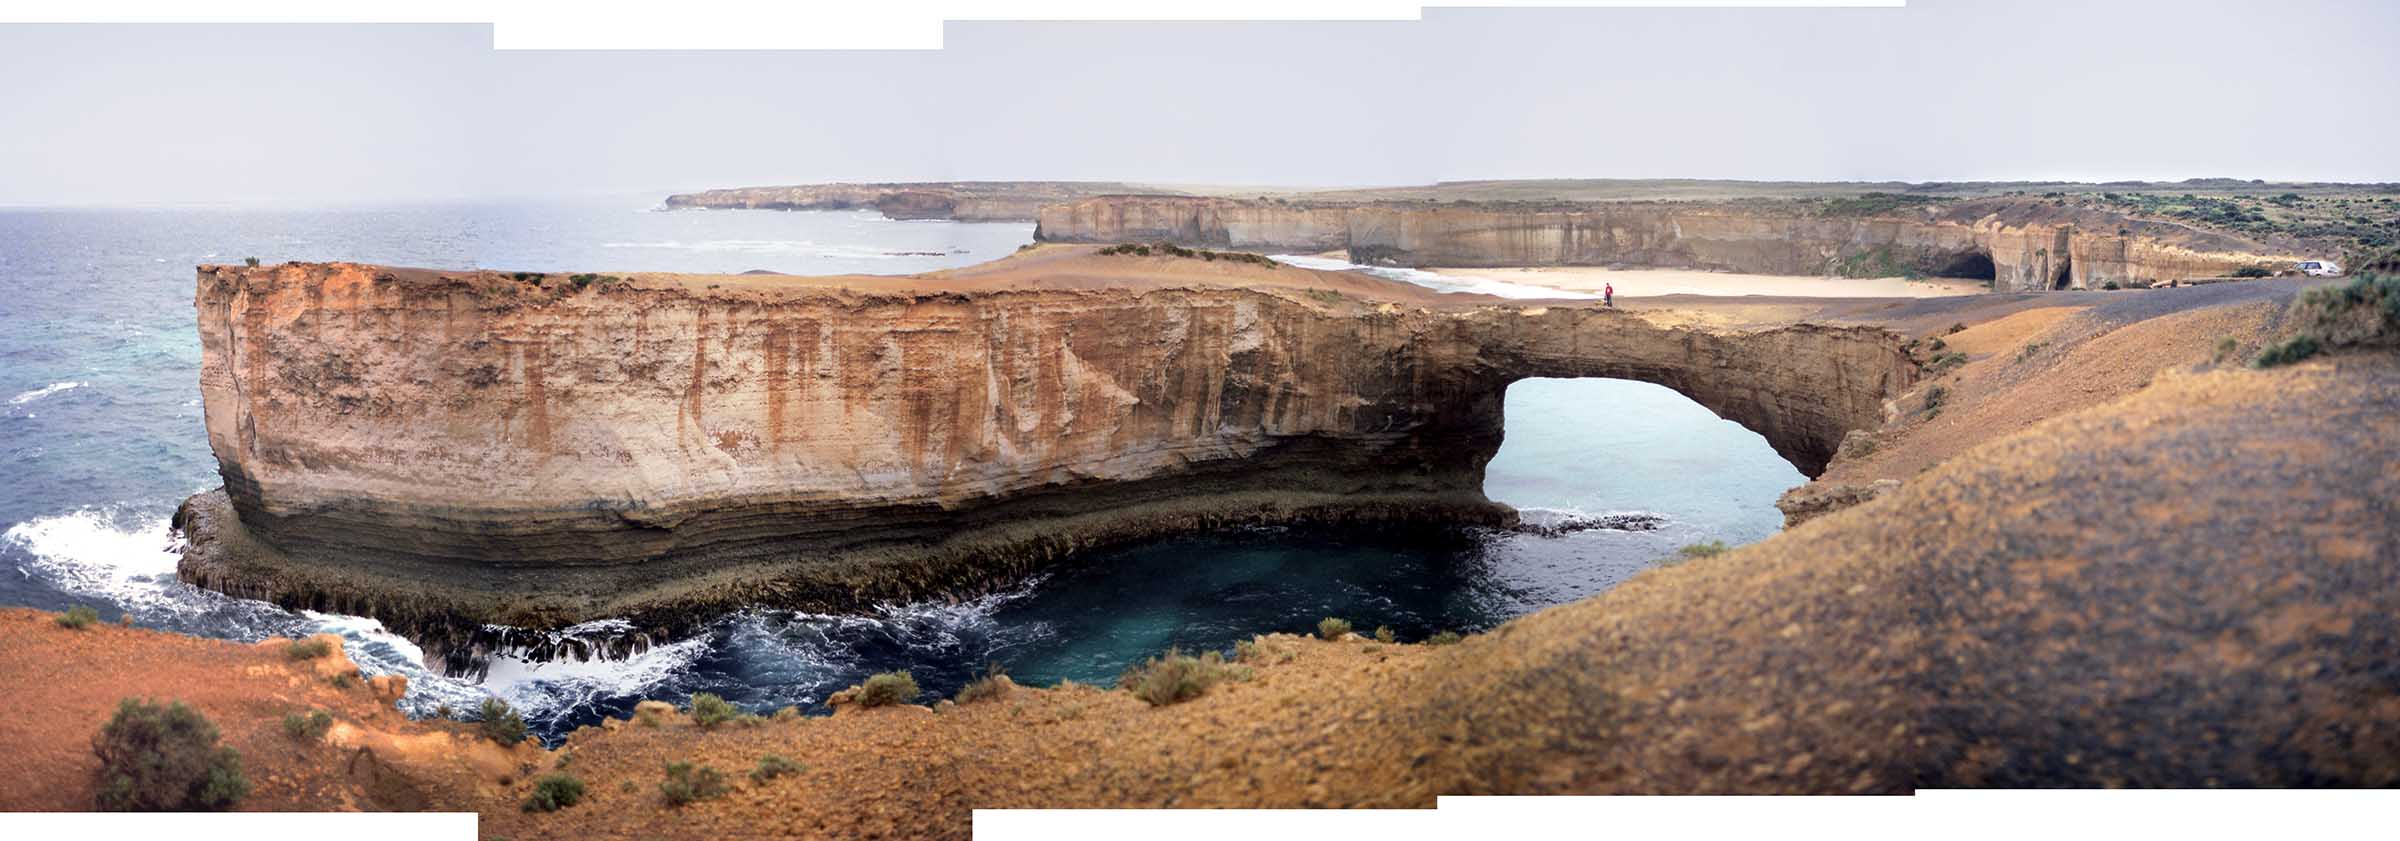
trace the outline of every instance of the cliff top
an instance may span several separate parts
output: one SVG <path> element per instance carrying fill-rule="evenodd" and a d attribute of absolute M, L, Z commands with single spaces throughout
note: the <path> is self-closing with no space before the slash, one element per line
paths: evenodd
<path fill-rule="evenodd" d="M 202 265 L 202 275 L 268 277 L 293 268 L 372 273 L 379 282 L 462 287 L 493 295 L 518 296 L 535 289 L 554 299 L 591 289 L 603 294 L 626 289 L 677 290 L 704 297 L 770 300 L 814 293 L 892 295 L 996 294 L 1005 292 L 1202 289 L 1249 289 L 1293 291 L 1323 304 L 1338 302 L 1325 293 L 1364 300 L 1430 307 L 1487 306 L 1512 300 L 1479 294 L 1446 293 L 1360 273 L 1309 269 L 1264 260 L 1255 255 L 1184 250 L 1189 255 L 1112 253 L 1104 246 L 1039 244 L 1000 259 L 971 266 L 912 275 L 695 274 L 651 272 L 609 273 L 512 272 L 492 270 L 448 270 L 351 263 L 292 263 L 261 267 Z"/>

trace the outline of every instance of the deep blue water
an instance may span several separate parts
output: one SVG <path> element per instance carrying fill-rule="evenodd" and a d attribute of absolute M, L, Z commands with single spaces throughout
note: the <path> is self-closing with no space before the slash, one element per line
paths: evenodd
<path fill-rule="evenodd" d="M 1305 630 L 1327 615 L 1416 638 L 1440 629 L 1479 630 L 1531 610 L 1597 593 L 1693 540 L 1754 541 L 1779 527 L 1773 497 L 1803 478 L 1759 437 L 1658 386 L 1610 380 L 1529 380 L 1509 390 L 1507 442 L 1489 470 L 1488 494 L 1535 512 L 1653 512 L 1666 520 L 1655 532 L 1588 531 L 1557 538 L 1497 534 L 1444 539 L 1314 530 L 1253 530 L 1185 537 L 1089 554 L 1020 588 L 969 603 L 897 605 L 850 617 L 753 610 L 725 617 L 704 634 L 620 663 L 500 663 L 480 685 L 426 673 L 415 649 L 364 618 L 298 613 L 196 590 L 174 581 L 175 554 L 166 520 L 181 499 L 218 482 L 201 423 L 192 299 L 195 263 L 332 259 L 451 268 L 903 274 L 996 259 L 1030 239 L 1032 225 L 889 221 L 868 213 L 650 212 L 655 196 L 570 201 L 348 209 L 0 210 L 0 509 L 0 604 L 56 609 L 87 603 L 142 625 L 241 640 L 326 630 L 342 633 L 367 672 L 408 674 L 411 712 L 470 707 L 487 691 L 516 703 L 547 736 L 631 707 L 633 701 L 714 691 L 754 709 L 813 704 L 870 672 L 906 667 L 933 691 L 947 693 L 991 661 L 1030 683 L 1107 682 L 1128 663 L 1168 647 L 1222 648 L 1258 632 Z"/>

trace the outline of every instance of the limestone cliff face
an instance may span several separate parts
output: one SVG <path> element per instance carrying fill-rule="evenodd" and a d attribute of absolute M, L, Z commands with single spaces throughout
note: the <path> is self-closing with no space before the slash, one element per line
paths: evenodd
<path fill-rule="evenodd" d="M 894 219 L 949 219 L 961 221 L 1033 221 L 1041 207 L 1051 203 L 1107 194 L 1172 194 L 1168 191 L 1114 182 L 921 182 L 913 183 L 845 183 L 720 189 L 668 196 L 663 205 L 669 209 L 834 210 L 872 209 Z"/>
<path fill-rule="evenodd" d="M 1163 241 L 1264 251 L 1302 252 L 1347 249 L 1354 261 L 1413 266 L 1615 265 L 1690 268 L 1776 274 L 1894 275 L 1909 272 L 1940 276 L 1989 277 L 2002 292 L 2147 284 L 2155 280 L 2221 275 L 2243 266 L 2288 262 L 2300 256 L 2231 235 L 2026 199 L 1988 199 L 1952 202 L 1863 215 L 1828 215 L 1814 203 L 1782 201 L 1710 202 L 1612 202 L 1569 204 L 1381 202 L 1309 202 L 1161 196 L 1107 196 L 1051 204 L 1041 210 L 1037 239 L 1055 242 Z"/>
<path fill-rule="evenodd" d="M 973 589 L 1013 580 L 1044 560 L 1088 545 L 1223 523 L 1384 519 L 1501 524 L 1514 516 L 1481 494 L 1482 469 L 1500 445 L 1504 388 L 1525 376 L 1613 376 L 1661 382 L 1758 431 L 1804 471 L 1820 470 L 1846 431 L 1878 423 L 1881 403 L 1910 383 L 1916 369 L 1884 330 L 1801 326 L 1739 334 L 1657 327 L 1620 311 L 1455 298 L 1354 275 L 1191 259 L 1093 256 L 1090 249 L 1046 249 L 989 266 L 916 278 L 612 276 L 428 271 L 345 264 L 201 268 L 198 294 L 206 423 L 225 489 L 195 497 L 177 519 L 191 539 L 181 575 L 206 587 L 288 604 L 369 613 L 446 650 L 487 622 L 546 629 L 611 616 L 660 627 L 747 601 L 828 607 Z"/>

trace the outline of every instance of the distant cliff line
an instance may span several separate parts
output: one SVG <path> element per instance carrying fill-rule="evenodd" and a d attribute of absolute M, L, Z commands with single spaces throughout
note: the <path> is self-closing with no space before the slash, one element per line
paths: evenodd
<path fill-rule="evenodd" d="M 1420 267 L 1596 266 L 1684 268 L 1780 275 L 1933 276 L 1989 280 L 1996 292 L 2145 286 L 2157 281 L 2219 276 L 2249 268 L 2284 270 L 2307 255 L 2295 248 L 2177 222 L 2154 220 L 2051 198 L 2009 197 L 1956 200 L 1872 194 L 1849 198 L 1710 201 L 1531 202 L 1331 201 L 1109 195 L 1044 206 L 1037 223 L 1037 242 L 1165 241 L 1194 246 L 1277 252 L 1345 251 L 1357 263 Z"/>
<path fill-rule="evenodd" d="M 1954 277 L 1987 280 L 1998 292 L 2109 288 L 2261 270 L 2287 272 L 2298 260 L 2348 257 L 2400 233 L 2400 185 L 2272 184 L 2219 178 L 2171 183 L 2111 182 L 2106 184 L 1663 181 L 1537 181 L 1449 182 L 1429 186 L 1296 191 L 1197 186 L 1162 187 L 1113 182 L 936 182 L 739 188 L 668 197 L 668 208 L 824 210 L 874 209 L 892 218 L 1037 222 L 1037 241 L 1083 243 L 1145 241 L 1262 252 L 1346 251 L 1354 263 L 1462 267 L 1574 265 L 1683 268 L 1794 275 Z"/>
<path fill-rule="evenodd" d="M 672 195 L 663 202 L 666 209 L 817 210 L 874 210 L 893 220 L 938 219 L 974 222 L 1034 222 L 1041 206 L 1099 195 L 1184 195 L 1177 191 L 1119 182 L 967 182 L 845 183 L 732 188 Z"/>

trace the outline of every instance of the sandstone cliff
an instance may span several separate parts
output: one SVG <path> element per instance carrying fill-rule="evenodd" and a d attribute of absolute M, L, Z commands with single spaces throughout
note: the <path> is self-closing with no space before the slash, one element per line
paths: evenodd
<path fill-rule="evenodd" d="M 483 623 L 549 628 L 611 616 L 662 629 L 748 601 L 827 607 L 980 588 L 1015 579 L 1050 557 L 1095 544 L 1224 523 L 1380 519 L 1506 524 L 1514 514 L 1481 495 L 1483 467 L 1500 446 L 1505 386 L 1527 376 L 1612 376 L 1660 382 L 1757 431 L 1805 472 L 1820 471 L 1848 430 L 1880 424 L 1883 404 L 1916 376 L 1897 336 L 1877 328 L 1797 325 L 1723 332 L 1659 325 L 1617 310 L 1446 295 L 1367 277 L 1225 260 L 1094 255 L 1089 248 L 1044 248 L 990 265 L 912 278 L 616 276 L 410 270 L 349 264 L 201 268 L 197 292 L 207 427 L 225 489 L 192 498 L 177 518 L 190 540 L 182 577 L 228 593 L 379 617 L 446 654 L 488 643 Z"/>
<path fill-rule="evenodd" d="M 961 221 L 1033 221 L 1042 205 L 1105 194 L 1177 194 L 1173 191 L 1114 182 L 917 182 L 913 183 L 845 183 L 718 189 L 666 197 L 664 207 L 673 209 L 836 210 L 873 209 L 892 219 L 951 219 Z"/>
<path fill-rule="evenodd" d="M 2145 285 L 2157 280 L 2221 275 L 2245 266 L 2287 264 L 2301 255 L 2221 232 L 2033 199 L 1999 198 L 1913 204 L 1855 212 L 1815 201 L 1519 203 L 1515 202 L 1322 201 L 1158 196 L 1101 196 L 1042 207 L 1036 239 L 1053 242 L 1163 241 L 1247 250 L 1306 253 L 1345 248 L 1355 262 L 1413 266 L 1611 265 L 1692 268 L 1771 274 L 1923 275 L 1986 278 L 2001 292 Z"/>

